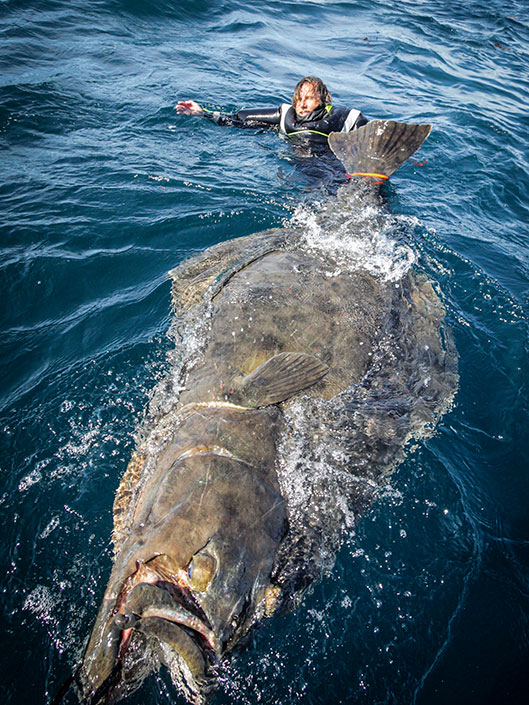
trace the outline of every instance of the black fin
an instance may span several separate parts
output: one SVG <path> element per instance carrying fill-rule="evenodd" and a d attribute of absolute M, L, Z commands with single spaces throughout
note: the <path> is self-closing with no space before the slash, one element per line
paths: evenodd
<path fill-rule="evenodd" d="M 419 149 L 430 133 L 432 126 L 428 124 L 410 124 L 391 121 L 373 120 L 357 130 L 345 133 L 331 133 L 328 138 L 331 149 L 344 165 L 348 174 L 376 174 L 388 177 L 392 175 L 413 153 Z"/>
<path fill-rule="evenodd" d="M 238 402 L 245 406 L 254 407 L 265 406 L 278 403 L 311 386 L 321 379 L 328 371 L 328 366 L 313 356 L 304 353 L 286 352 L 277 355 L 266 361 L 249 374 L 233 381 L 234 389 L 230 396 L 230 401 Z"/>

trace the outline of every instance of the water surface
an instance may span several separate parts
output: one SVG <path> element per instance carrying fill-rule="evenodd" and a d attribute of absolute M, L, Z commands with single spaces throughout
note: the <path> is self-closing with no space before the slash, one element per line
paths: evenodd
<path fill-rule="evenodd" d="M 189 98 L 227 110 L 287 101 L 299 76 L 319 74 L 330 87 L 336 104 L 359 108 L 366 116 L 433 123 L 432 135 L 419 154 L 394 176 L 387 195 L 392 209 L 401 218 L 396 240 L 440 286 L 460 354 L 460 387 L 453 410 L 444 417 L 435 436 L 419 445 L 395 473 L 387 492 L 351 533 L 331 574 L 316 585 L 295 613 L 267 622 L 227 671 L 216 703 L 312 703 L 471 704 L 527 702 L 529 531 L 527 314 L 529 270 L 528 248 L 529 13 L 526 1 L 375 0 L 371 3 L 298 0 L 243 4 L 238 0 L 167 1 L 25 2 L 6 0 L 0 4 L 1 292 L 1 367 L 0 412 L 3 597 L 2 695 L 6 703 L 47 703 L 76 664 L 110 570 L 111 503 L 151 391 L 167 367 L 170 286 L 165 273 L 185 257 L 212 244 L 304 217 L 309 222 L 315 204 L 328 197 L 298 165 L 291 148 L 274 134 L 223 128 L 200 118 L 175 115 L 175 100 Z M 165 672 L 148 680 L 130 703 L 180 702 Z"/>

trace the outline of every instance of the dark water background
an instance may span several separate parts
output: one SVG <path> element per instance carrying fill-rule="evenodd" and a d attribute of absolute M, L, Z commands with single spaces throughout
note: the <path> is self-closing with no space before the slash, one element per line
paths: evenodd
<path fill-rule="evenodd" d="M 434 123 L 432 135 L 418 156 L 393 178 L 389 196 L 393 211 L 409 216 L 407 237 L 420 265 L 441 285 L 460 355 L 460 388 L 454 409 L 396 472 L 386 495 L 364 518 L 339 555 L 334 572 L 317 584 L 296 613 L 268 621 L 227 672 L 216 703 L 337 703 L 444 705 L 529 702 L 529 517 L 527 320 L 529 300 L 528 205 L 529 6 L 528 2 L 416 0 L 242 2 L 238 0 L 43 2 L 0 2 L 1 389 L 0 394 L 2 611 L 1 700 L 19 705 L 47 703 L 77 661 L 109 573 L 112 498 L 133 446 L 133 434 L 154 385 L 164 372 L 170 316 L 167 271 L 187 255 L 222 240 L 283 223 L 301 201 L 305 208 L 322 195 L 296 165 L 289 147 L 275 135 L 224 128 L 199 118 L 175 116 L 175 100 L 190 97 L 228 110 L 286 100 L 300 75 L 319 74 L 333 91 L 335 104 L 357 107 L 368 116 Z M 148 680 L 130 703 L 180 702 L 165 672 Z"/>

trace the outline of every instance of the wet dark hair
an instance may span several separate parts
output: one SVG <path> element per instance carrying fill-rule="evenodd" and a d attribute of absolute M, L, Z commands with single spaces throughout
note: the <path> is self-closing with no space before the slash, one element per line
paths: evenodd
<path fill-rule="evenodd" d="M 314 90 L 319 96 L 321 106 L 332 105 L 332 96 L 325 84 L 320 78 L 313 76 L 307 76 L 299 80 L 295 88 L 292 99 L 292 104 L 294 107 L 299 97 L 302 86 L 308 83 L 312 86 Z"/>

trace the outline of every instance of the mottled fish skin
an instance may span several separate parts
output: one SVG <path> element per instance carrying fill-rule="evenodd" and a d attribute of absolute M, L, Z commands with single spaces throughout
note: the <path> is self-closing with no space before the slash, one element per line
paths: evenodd
<path fill-rule="evenodd" d="M 152 399 L 151 412 L 114 500 L 114 566 L 78 674 L 80 698 L 91 705 L 114 702 L 136 689 L 151 669 L 164 662 L 189 703 L 202 703 L 215 686 L 217 665 L 257 622 L 300 594 L 321 569 L 318 545 L 336 549 L 344 526 L 336 507 L 324 512 L 314 489 L 302 508 L 306 521 L 288 503 L 280 475 L 281 457 L 293 442 L 306 449 L 298 471 L 303 474 L 314 452 L 333 475 L 342 478 L 341 498 L 354 515 L 366 508 L 403 454 L 409 439 L 427 436 L 453 399 L 457 385 L 457 358 L 440 299 L 428 279 L 407 272 L 397 284 L 362 270 L 344 267 L 332 253 L 305 248 L 303 230 L 296 227 L 272 230 L 221 243 L 172 270 L 174 321 L 171 333 L 177 342 L 173 368 Z M 427 136 L 428 129 L 410 130 L 387 123 L 385 128 L 392 136 L 390 169 L 404 158 L 398 144 L 415 144 L 417 132 Z M 336 201 L 343 204 L 351 192 L 377 205 L 376 189 L 347 186 Z M 352 167 L 358 151 L 357 142 L 339 145 Z M 365 132 L 355 139 L 364 144 L 381 142 Z M 303 406 L 303 419 L 295 417 L 300 402 Z M 189 344 L 200 329 L 199 345 Z"/>
<path fill-rule="evenodd" d="M 86 652 L 80 675 L 84 700 L 95 703 L 133 690 L 138 684 L 132 656 L 127 664 L 126 653 L 148 636 L 155 658 L 158 641 L 171 646 L 186 661 L 187 694 L 192 701 L 208 690 L 211 673 L 228 646 L 234 644 L 247 631 L 256 613 L 264 611 L 275 556 L 286 529 L 286 511 L 275 473 L 276 442 L 281 427 L 278 408 L 248 409 L 226 404 L 197 404 L 182 408 L 161 436 L 154 432 L 153 453 L 145 449 L 143 471 L 129 496 L 126 520 L 122 521 L 115 564 Z M 141 605 L 134 596 L 141 585 L 149 585 L 163 592 L 175 606 L 171 611 L 167 600 L 156 607 L 149 603 L 149 593 L 144 591 Z M 116 620 L 116 615 L 139 618 L 130 628 L 125 620 Z M 174 625 L 170 636 L 166 621 Z M 157 617 L 161 628 L 155 629 Z"/>

